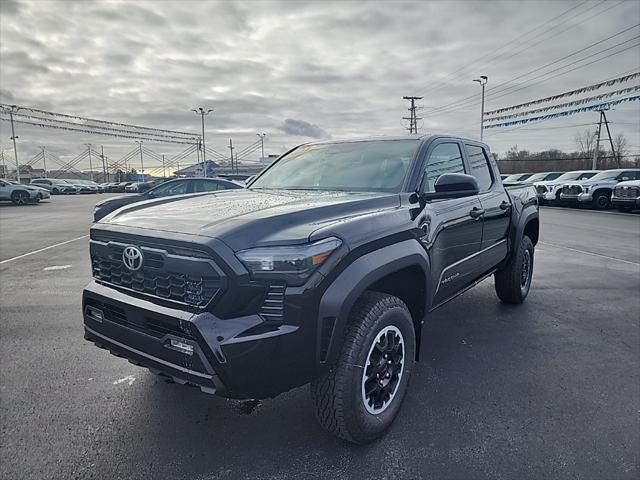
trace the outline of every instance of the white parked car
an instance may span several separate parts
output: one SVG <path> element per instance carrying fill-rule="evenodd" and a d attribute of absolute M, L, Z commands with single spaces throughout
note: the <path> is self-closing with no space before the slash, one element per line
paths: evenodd
<path fill-rule="evenodd" d="M 42 189 L 28 185 L 20 184 L 16 182 L 14 183 L 4 179 L 0 179 L 0 201 L 10 201 L 16 205 L 23 205 L 31 203 L 39 203 L 43 195 Z"/>
<path fill-rule="evenodd" d="M 47 189 L 52 195 L 65 194 L 74 194 L 78 193 L 79 189 L 67 181 L 63 179 L 49 178 L 38 178 L 31 181 L 31 186 L 36 186 Z"/>

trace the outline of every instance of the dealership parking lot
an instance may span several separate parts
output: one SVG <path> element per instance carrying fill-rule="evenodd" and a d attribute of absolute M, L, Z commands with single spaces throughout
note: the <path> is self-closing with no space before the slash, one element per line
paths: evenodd
<path fill-rule="evenodd" d="M 275 478 L 474 478 L 638 478 L 640 457 L 640 215 L 542 207 L 542 227 L 531 294 L 523 306 L 500 305 L 489 279 L 437 311 L 427 319 L 428 339 L 397 421 L 383 439 L 365 447 L 353 447 L 323 432 L 314 420 L 307 387 L 296 389 L 272 400 L 239 402 L 203 395 L 199 390 L 171 384 L 84 341 L 80 305 L 82 287 L 91 279 L 87 240 L 93 204 L 109 195 L 58 196 L 40 205 L 17 207 L 0 204 L 0 473 L 3 478 L 180 478 L 198 479 Z"/>

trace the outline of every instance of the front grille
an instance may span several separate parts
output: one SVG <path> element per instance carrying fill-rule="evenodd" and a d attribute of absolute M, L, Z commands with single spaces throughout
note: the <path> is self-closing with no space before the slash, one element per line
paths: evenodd
<path fill-rule="evenodd" d="M 640 188 L 634 187 L 619 186 L 614 189 L 614 196 L 618 198 L 634 199 L 640 196 Z"/>
<path fill-rule="evenodd" d="M 565 195 L 576 196 L 582 193 L 582 187 L 578 185 L 565 185 L 562 190 L 562 193 Z"/>
<path fill-rule="evenodd" d="M 537 194 L 543 194 L 547 192 L 547 187 L 540 185 L 535 186 L 535 187 Z"/>
<path fill-rule="evenodd" d="M 93 275 L 95 279 L 102 283 L 166 301 L 199 308 L 206 306 L 221 290 L 224 285 L 223 275 L 212 259 L 205 257 L 201 251 L 189 257 L 190 250 L 158 247 L 135 244 L 143 253 L 143 265 L 138 271 L 131 271 L 123 263 L 122 252 L 129 244 L 116 241 L 103 241 L 91 240 L 91 256 Z"/>
<path fill-rule="evenodd" d="M 270 285 L 266 295 L 259 313 L 268 321 L 281 321 L 284 314 L 284 303 L 285 285 L 274 283 Z"/>

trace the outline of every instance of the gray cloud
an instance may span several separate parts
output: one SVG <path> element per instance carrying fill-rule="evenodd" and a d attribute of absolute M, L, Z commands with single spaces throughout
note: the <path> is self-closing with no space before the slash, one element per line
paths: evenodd
<path fill-rule="evenodd" d="M 317 125 L 311 124 L 305 121 L 287 118 L 280 126 L 276 127 L 281 131 L 289 135 L 298 136 L 309 137 L 317 139 L 324 139 L 329 138 L 329 134 L 327 132 Z"/>
<path fill-rule="evenodd" d="M 207 146 L 226 155 L 229 137 L 240 149 L 255 142 L 257 132 L 266 132 L 265 153 L 278 153 L 308 138 L 337 138 L 383 134 L 396 135 L 406 132 L 400 118 L 408 114 L 402 95 L 423 94 L 423 133 L 450 133 L 478 137 L 479 89 L 471 80 L 481 74 L 488 74 L 487 108 L 491 109 L 546 96 L 609 78 L 637 66 L 637 48 L 535 84 L 528 76 L 514 82 L 513 77 L 553 61 L 639 22 L 640 5 L 637 1 L 608 4 L 534 1 L 524 2 L 503 1 L 317 2 L 289 1 L 233 2 L 226 1 L 86 2 L 23 0 L 0 0 L 0 96 L 3 101 L 72 114 L 155 127 L 198 132 L 201 124 L 190 108 L 202 106 L 216 109 L 207 119 Z M 496 151 L 503 152 L 516 143 L 523 149 L 572 148 L 574 132 L 597 120 L 596 115 L 584 114 L 520 129 L 487 131 L 485 137 Z M 102 145 L 116 159 L 134 147 L 131 141 L 17 125 L 20 157 L 31 158 L 43 144 L 62 157 L 76 155 L 87 141 Z M 638 104 L 630 103 L 611 112 L 613 134 L 624 133 L 640 152 Z M 638 34 L 636 29 L 553 66 L 557 67 Z M 149 148 L 171 156 L 183 150 L 182 146 L 149 143 Z M 7 122 L 0 122 L 0 146 L 9 157 Z M 432 110 L 464 97 L 472 97 L 458 109 Z M 522 82 L 521 91 L 501 93 L 506 87 Z M 527 32 L 551 20 L 545 27 L 527 36 Z M 540 33 L 566 19 L 565 23 L 544 34 Z M 572 8 L 571 12 L 558 19 L 552 19 Z"/>

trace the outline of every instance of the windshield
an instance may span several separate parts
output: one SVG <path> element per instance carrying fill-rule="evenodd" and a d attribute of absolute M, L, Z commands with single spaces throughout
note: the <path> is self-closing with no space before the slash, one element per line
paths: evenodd
<path fill-rule="evenodd" d="M 561 175 L 556 179 L 559 180 L 575 180 L 588 178 L 596 173 L 594 172 L 587 172 L 575 171 L 573 172 L 567 172 Z"/>
<path fill-rule="evenodd" d="M 251 184 L 250 188 L 357 191 L 372 191 L 399 192 L 418 144 L 417 140 L 386 140 L 301 146 L 279 160 Z"/>
<path fill-rule="evenodd" d="M 523 180 L 528 178 L 532 175 L 530 174 L 513 174 L 504 179 L 504 182 L 515 182 Z"/>
<path fill-rule="evenodd" d="M 602 180 L 613 179 L 620 175 L 621 171 L 605 171 L 597 174 L 592 177 L 591 176 L 591 180 Z"/>
<path fill-rule="evenodd" d="M 528 181 L 532 181 L 533 182 L 538 181 L 542 181 L 546 179 L 550 174 L 548 173 L 537 173 L 528 178 Z"/>

